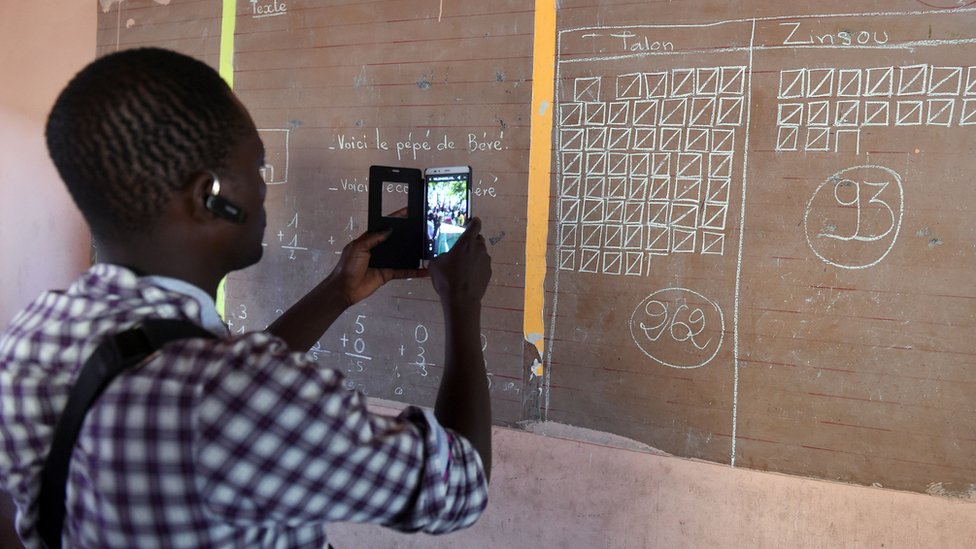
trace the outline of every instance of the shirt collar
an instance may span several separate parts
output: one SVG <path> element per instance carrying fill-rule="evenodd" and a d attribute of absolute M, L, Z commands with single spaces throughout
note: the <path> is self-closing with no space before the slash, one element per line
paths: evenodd
<path fill-rule="evenodd" d="M 197 301 L 200 307 L 200 320 L 204 328 L 219 336 L 226 336 L 229 331 L 216 310 L 216 305 L 212 297 L 200 288 L 186 281 L 174 278 L 156 275 L 140 277 L 143 281 L 170 291 L 183 294 Z"/>

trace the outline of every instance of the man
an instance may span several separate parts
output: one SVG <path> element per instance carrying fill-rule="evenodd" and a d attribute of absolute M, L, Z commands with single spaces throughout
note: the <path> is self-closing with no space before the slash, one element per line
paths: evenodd
<path fill-rule="evenodd" d="M 122 373 L 90 408 L 72 455 L 63 536 L 68 547 L 323 547 L 326 543 L 325 522 L 345 520 L 380 524 L 406 531 L 447 532 L 473 524 L 486 505 L 491 454 L 489 401 L 480 345 L 480 305 L 492 271 L 478 220 L 473 220 L 455 249 L 430 263 L 429 272 L 367 268 L 370 250 L 387 235 L 367 233 L 346 246 L 334 271 L 265 331 L 231 337 L 217 315 L 213 299 L 222 277 L 260 260 L 265 222 L 262 142 L 248 113 L 211 67 L 175 52 L 144 48 L 112 54 L 90 64 L 66 86 L 49 116 L 47 136 L 50 155 L 95 237 L 100 261 L 64 292 L 46 292 L 14 319 L 0 340 L 0 489 L 11 492 L 18 506 L 17 532 L 29 547 L 36 546 L 38 475 L 51 443 L 54 426 L 83 363 L 103 339 L 147 318 L 185 319 L 201 325 L 220 337 L 175 340 L 137 367 Z M 360 394 L 343 389 L 340 373 L 308 361 L 304 354 L 342 312 L 390 280 L 429 274 L 442 301 L 447 337 L 444 375 L 433 414 L 411 407 L 395 419 L 369 413 Z"/>

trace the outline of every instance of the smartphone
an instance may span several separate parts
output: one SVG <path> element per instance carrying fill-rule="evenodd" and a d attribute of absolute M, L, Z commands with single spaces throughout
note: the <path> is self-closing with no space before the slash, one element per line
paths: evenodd
<path fill-rule="evenodd" d="M 470 166 L 432 167 L 425 170 L 425 198 L 424 202 L 425 244 L 424 259 L 430 260 L 450 250 L 460 237 L 471 215 L 471 187 L 472 171 Z"/>

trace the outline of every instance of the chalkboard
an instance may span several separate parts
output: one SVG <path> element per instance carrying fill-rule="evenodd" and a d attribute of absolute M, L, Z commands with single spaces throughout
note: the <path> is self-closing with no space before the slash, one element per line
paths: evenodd
<path fill-rule="evenodd" d="M 753 468 L 947 495 L 970 494 L 976 450 L 976 371 L 973 363 L 975 222 L 965 211 L 975 196 L 969 154 L 976 146 L 976 8 L 951 0 L 788 3 L 691 0 L 664 2 L 504 2 L 179 2 L 100 2 L 99 53 L 151 43 L 190 53 L 221 69 L 256 121 L 267 150 L 268 222 L 263 263 L 227 278 L 225 316 L 233 331 L 261 329 L 329 272 L 343 246 L 367 226 L 367 168 L 372 164 L 414 167 L 469 165 L 475 170 L 473 212 L 483 218 L 495 269 L 484 315 L 482 338 L 496 422 L 554 421 L 629 437 L 674 454 Z M 374 397 L 431 405 L 440 376 L 444 332 L 437 299 L 427 280 L 391 284 L 344 315 L 310 352 L 320 364 L 345 370 L 349 386 Z"/>

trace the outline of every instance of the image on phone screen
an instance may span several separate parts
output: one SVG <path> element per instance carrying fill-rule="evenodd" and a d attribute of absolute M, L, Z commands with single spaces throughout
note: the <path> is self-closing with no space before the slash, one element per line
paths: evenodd
<path fill-rule="evenodd" d="M 469 173 L 428 174 L 427 178 L 426 237 L 426 258 L 433 258 L 450 250 L 460 237 L 468 220 L 469 212 Z"/>

